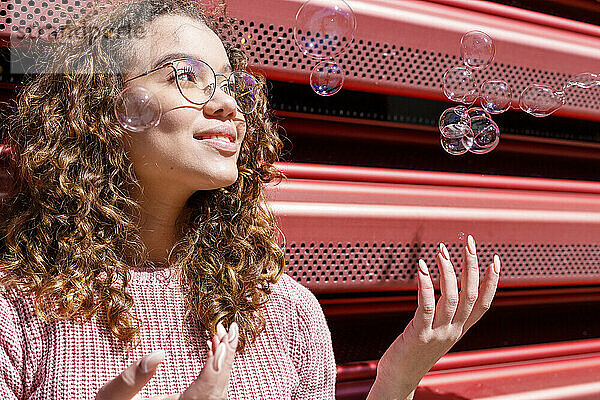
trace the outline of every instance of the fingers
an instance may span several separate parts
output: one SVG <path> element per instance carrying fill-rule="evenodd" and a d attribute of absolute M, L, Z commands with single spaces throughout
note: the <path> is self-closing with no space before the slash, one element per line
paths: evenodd
<path fill-rule="evenodd" d="M 95 400 L 132 400 L 151 378 L 154 374 L 159 363 L 164 360 L 165 354 L 164 350 L 158 350 L 144 357 L 129 367 L 117 377 L 104 385 L 99 391 Z"/>
<path fill-rule="evenodd" d="M 418 288 L 418 306 L 413 320 L 415 327 L 418 331 L 423 331 L 431 328 L 435 311 L 435 297 L 433 284 L 426 264 L 423 260 L 419 260 L 419 266 L 417 274 Z"/>
<path fill-rule="evenodd" d="M 441 295 L 437 303 L 433 324 L 433 328 L 440 326 L 449 324 L 452 320 L 457 309 L 459 299 L 455 269 L 451 262 L 447 248 L 443 243 L 440 243 L 439 249 L 436 260 L 440 274 L 440 285 Z"/>
<path fill-rule="evenodd" d="M 239 338 L 239 330 L 238 325 L 234 322 L 231 326 L 228 333 L 220 323 L 217 327 L 217 334 L 206 344 L 210 345 L 206 363 L 199 376 L 186 390 L 181 396 L 181 400 L 190 400 L 200 398 L 226 398 L 230 375 L 238 344 Z"/>
<path fill-rule="evenodd" d="M 491 304 L 495 295 L 499 279 L 500 265 L 500 259 L 498 255 L 494 255 L 494 260 L 487 268 L 484 279 L 479 286 L 479 296 L 472 312 L 465 323 L 463 332 L 467 330 L 480 319 L 483 315 L 491 306 Z"/>
<path fill-rule="evenodd" d="M 468 235 L 467 243 L 463 249 L 463 269 L 461 275 L 461 288 L 459 296 L 459 302 L 456 313 L 452 322 L 463 325 L 467 320 L 472 311 L 475 304 L 478 298 L 479 274 L 478 259 L 477 261 L 475 241 L 472 236 Z"/>

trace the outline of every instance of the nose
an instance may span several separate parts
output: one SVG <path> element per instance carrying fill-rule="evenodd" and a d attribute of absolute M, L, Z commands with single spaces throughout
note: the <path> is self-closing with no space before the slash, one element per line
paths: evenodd
<path fill-rule="evenodd" d="M 212 98 L 205 105 L 203 109 L 206 116 L 223 120 L 233 119 L 237 111 L 237 103 L 235 99 L 220 88 L 217 88 Z"/>

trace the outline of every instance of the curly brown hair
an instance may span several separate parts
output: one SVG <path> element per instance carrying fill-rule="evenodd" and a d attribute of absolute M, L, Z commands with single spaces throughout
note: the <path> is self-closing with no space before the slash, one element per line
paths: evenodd
<path fill-rule="evenodd" d="M 139 326 L 130 312 L 134 302 L 127 290 L 132 268 L 143 266 L 149 257 L 136 222 L 142 208 L 133 198 L 131 188 L 140 187 L 124 146 L 127 133 L 117 122 L 113 112 L 115 100 L 123 87 L 122 73 L 130 58 L 132 37 L 114 32 L 138 32 L 160 15 L 183 15 L 202 21 L 219 35 L 230 21 L 220 10 L 208 10 L 195 0 L 140 0 L 136 1 L 115 1 L 95 8 L 75 23 L 63 26 L 56 40 L 36 64 L 44 69 L 24 85 L 6 119 L 5 143 L 13 150 L 8 169 L 12 179 L 5 198 L 0 205 L 0 284 L 19 287 L 24 295 L 33 296 L 36 314 L 45 321 L 68 319 L 85 321 L 103 311 L 106 325 L 123 346 L 139 345 Z M 284 271 L 284 255 L 277 242 L 281 234 L 263 198 L 263 184 L 285 177 L 274 165 L 282 148 L 282 143 L 268 113 L 265 78 L 257 75 L 261 85 L 261 93 L 256 110 L 246 117 L 247 130 L 238 161 L 238 179 L 233 185 L 215 190 L 194 192 L 179 218 L 182 239 L 173 246 L 167 261 L 180 275 L 186 294 L 187 311 L 201 327 L 215 333 L 218 322 L 228 326 L 234 321 L 240 325 L 240 352 L 264 329 L 265 321 L 262 310 L 270 292 L 269 285 L 276 282 Z M 246 58 L 238 48 L 225 44 L 234 71 L 247 68 Z"/>

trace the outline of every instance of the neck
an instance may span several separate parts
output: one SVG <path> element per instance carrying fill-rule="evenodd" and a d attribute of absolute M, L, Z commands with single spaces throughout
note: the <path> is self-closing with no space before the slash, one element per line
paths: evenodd
<path fill-rule="evenodd" d="M 156 267 L 166 267 L 169 254 L 175 243 L 179 240 L 178 233 L 177 220 L 185 206 L 186 203 L 191 194 L 183 191 L 178 192 L 163 190 L 153 192 L 152 189 L 145 188 L 142 193 L 134 197 L 141 206 L 141 214 L 138 223 L 140 230 L 141 239 L 147 249 L 148 255 L 147 260 Z"/>

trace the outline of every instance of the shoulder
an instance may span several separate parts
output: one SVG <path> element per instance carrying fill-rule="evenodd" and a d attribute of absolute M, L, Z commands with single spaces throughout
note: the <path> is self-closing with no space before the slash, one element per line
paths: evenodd
<path fill-rule="evenodd" d="M 271 301 L 282 304 L 297 310 L 300 313 L 309 313 L 317 311 L 321 311 L 321 307 L 315 295 L 307 288 L 285 273 L 284 273 L 276 283 L 272 285 Z"/>
<path fill-rule="evenodd" d="M 288 275 L 284 273 L 280 278 L 276 284 L 271 285 L 272 290 L 269 301 L 271 310 L 280 316 L 285 315 L 285 319 L 295 327 L 293 330 L 305 331 L 317 328 L 327 330 L 327 323 L 321 306 L 317 298 L 309 289 L 298 282 Z"/>

